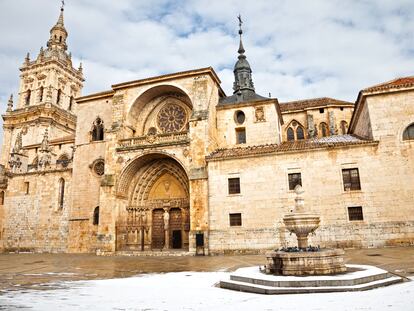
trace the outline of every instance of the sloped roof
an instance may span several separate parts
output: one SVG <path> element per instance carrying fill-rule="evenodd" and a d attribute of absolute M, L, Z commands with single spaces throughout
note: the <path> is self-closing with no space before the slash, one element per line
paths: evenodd
<path fill-rule="evenodd" d="M 271 144 L 254 146 L 219 149 L 213 152 L 205 158 L 209 161 L 220 160 L 220 159 L 244 157 L 276 153 L 281 153 L 306 150 L 317 149 L 330 148 L 368 144 L 376 144 L 379 142 L 377 141 L 363 139 L 354 135 L 347 134 L 345 135 L 337 135 L 320 138 L 284 142 L 280 144 Z"/>
<path fill-rule="evenodd" d="M 394 88 L 402 88 L 413 87 L 414 85 L 414 76 L 410 76 L 408 77 L 402 77 L 386 82 L 372 86 L 364 89 L 363 92 L 370 92 L 383 91 Z"/>
<path fill-rule="evenodd" d="M 332 105 L 341 106 L 347 106 L 354 105 L 353 103 L 332 98 L 327 97 L 323 97 L 321 98 L 317 98 L 301 100 L 294 101 L 288 102 L 280 103 L 280 106 L 282 113 L 285 112 L 289 111 L 309 109 L 309 108 L 324 107 Z"/>

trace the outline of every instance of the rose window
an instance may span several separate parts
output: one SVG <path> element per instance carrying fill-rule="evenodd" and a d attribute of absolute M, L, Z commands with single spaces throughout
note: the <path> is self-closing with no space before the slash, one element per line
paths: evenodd
<path fill-rule="evenodd" d="M 184 109 L 180 106 L 175 104 L 169 104 L 161 109 L 158 115 L 157 120 L 158 126 L 164 133 L 171 132 L 177 132 L 181 130 L 184 126 L 186 122 L 186 113 Z"/>

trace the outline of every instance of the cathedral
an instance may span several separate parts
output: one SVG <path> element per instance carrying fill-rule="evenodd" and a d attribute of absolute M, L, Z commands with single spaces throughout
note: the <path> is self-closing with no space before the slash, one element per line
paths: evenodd
<path fill-rule="evenodd" d="M 151 77 L 112 85 L 106 90 L 95 94 L 81 95 L 84 79 L 81 65 L 75 69 L 66 43 L 68 34 L 64 24 L 64 12 L 62 7 L 57 23 L 51 28 L 48 43 L 33 60 L 27 55 L 20 69 L 20 84 L 18 96 L 11 96 L 3 116 L 4 132 L 0 166 L 0 252 L 45 252 L 144 255 L 205 255 L 261 252 L 294 244 L 281 219 L 294 208 L 294 187 L 303 186 L 306 209 L 322 216 L 318 235 L 310 237 L 310 243 L 323 247 L 356 248 L 414 245 L 414 77 L 400 78 L 361 90 L 355 103 L 329 98 L 320 98 L 283 102 L 256 93 L 251 69 L 242 40 L 241 26 L 238 56 L 235 60 L 233 91 L 227 96 L 214 69 L 209 67 Z"/>

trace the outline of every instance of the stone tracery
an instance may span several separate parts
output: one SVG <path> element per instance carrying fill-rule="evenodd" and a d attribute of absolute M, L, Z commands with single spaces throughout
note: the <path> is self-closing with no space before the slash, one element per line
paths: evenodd
<path fill-rule="evenodd" d="M 172 103 L 168 103 L 160 110 L 157 116 L 157 124 L 163 133 L 176 132 L 180 131 L 184 127 L 186 123 L 186 113 L 183 107 L 179 105 Z"/>

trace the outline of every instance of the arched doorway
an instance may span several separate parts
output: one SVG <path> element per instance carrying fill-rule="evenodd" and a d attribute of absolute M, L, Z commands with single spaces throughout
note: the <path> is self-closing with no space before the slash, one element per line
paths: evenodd
<path fill-rule="evenodd" d="M 139 163 L 136 167 L 135 174 L 131 179 L 128 194 L 128 204 L 125 210 L 121 212 L 117 225 L 117 250 L 147 250 L 188 249 L 189 241 L 189 186 L 187 174 L 177 161 L 164 155 L 150 155 L 143 160 L 138 158 Z"/>

